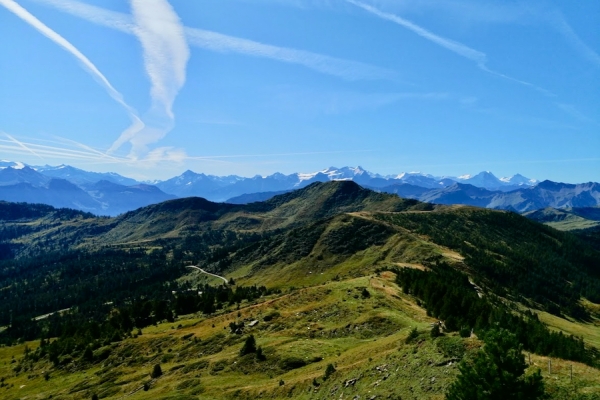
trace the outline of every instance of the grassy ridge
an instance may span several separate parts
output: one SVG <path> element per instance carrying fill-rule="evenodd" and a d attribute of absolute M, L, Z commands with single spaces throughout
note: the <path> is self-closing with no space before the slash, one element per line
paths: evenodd
<path fill-rule="evenodd" d="M 95 393 L 102 398 L 117 399 L 129 394 L 131 399 L 155 398 L 160 399 L 176 398 L 225 399 L 286 398 L 314 399 L 334 396 L 379 398 L 442 399 L 447 388 L 457 375 L 457 362 L 477 349 L 482 344 L 475 338 L 463 339 L 453 334 L 431 339 L 429 332 L 432 319 L 394 284 L 394 274 L 386 272 L 292 291 L 278 297 L 269 297 L 228 310 L 211 317 L 185 316 L 174 322 L 145 328 L 141 335 L 95 350 L 92 363 L 77 359 L 58 369 L 52 369 L 48 363 L 24 360 L 24 345 L 0 348 L 0 378 L 6 378 L 0 392 L 5 399 L 38 398 L 89 399 Z M 558 359 L 552 359 L 552 374 L 547 373 L 547 358 L 531 355 L 532 368 L 541 368 L 551 399 L 590 399 L 600 394 L 596 370 L 577 363 L 566 363 Z M 266 355 L 266 361 L 258 361 L 253 354 L 239 356 L 244 340 L 249 334 L 253 334 Z M 230 333 L 230 322 L 246 322 L 243 334 Z M 153 381 L 149 376 L 155 364 L 160 364 L 164 375 Z M 407 335 L 415 326 L 420 334 L 407 344 Z M 325 381 L 325 371 L 330 363 L 336 371 Z M 31 353 L 35 352 L 37 343 L 28 343 Z M 574 369 L 574 381 L 570 381 L 570 364 Z M 247 325 L 253 320 L 260 321 L 253 328 Z M 369 292 L 368 298 L 362 295 L 364 288 Z M 48 381 L 43 376 L 49 371 Z"/>
<path fill-rule="evenodd" d="M 476 337 L 461 338 L 454 332 L 433 339 L 428 332 L 434 321 L 411 294 L 400 291 L 391 272 L 375 273 L 401 267 L 431 270 L 442 264 L 469 274 L 472 283 L 463 276 L 460 284 L 477 296 L 473 283 L 484 297 L 516 307 L 545 310 L 539 317 L 555 329 L 583 336 L 586 344 L 598 342 L 599 252 L 572 235 L 543 226 L 515 214 L 464 207 L 433 206 L 365 190 L 350 181 L 318 184 L 262 202 L 243 206 L 218 204 L 195 198 L 171 201 L 112 218 L 89 218 L 83 214 L 59 216 L 50 210 L 5 220 L 1 243 L 8 247 L 8 258 L 0 262 L 0 297 L 24 318 L 72 307 L 73 317 L 112 324 L 138 303 L 190 311 L 185 302 L 207 297 L 207 277 L 184 267 L 192 264 L 234 279 L 238 286 L 264 285 L 284 292 L 237 305 L 221 301 L 216 309 L 210 303 L 205 314 L 180 316 L 173 322 L 144 327 L 140 332 L 128 324 L 127 338 L 117 337 L 86 350 L 84 346 L 54 355 L 55 367 L 33 341 L 26 357 L 23 345 L 0 348 L 0 388 L 0 397 L 13 398 L 90 398 L 94 392 L 102 398 L 219 398 L 322 398 L 326 397 L 441 398 L 457 373 L 456 363 L 481 345 Z M 587 367 L 573 363 L 577 372 L 570 390 L 562 377 L 545 380 L 553 399 L 598 397 L 598 380 Z M 252 353 L 240 357 L 240 348 L 251 333 L 267 359 L 262 361 Z M 61 318 L 56 315 L 36 325 L 43 331 Z M 148 376 L 156 364 L 160 364 L 164 375 L 153 380 Z M 554 359 L 562 374 L 568 363 Z M 407 342 L 408 333 L 417 327 L 417 337 Z M 5 325 L 10 319 L 6 307 L 1 312 Z M 324 374 L 329 364 L 335 371 L 326 380 Z M 44 251 L 44 257 L 28 258 Z"/>

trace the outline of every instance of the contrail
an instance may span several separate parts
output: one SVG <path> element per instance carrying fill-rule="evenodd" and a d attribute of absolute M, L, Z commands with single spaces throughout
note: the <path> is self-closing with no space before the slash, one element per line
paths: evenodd
<path fill-rule="evenodd" d="M 189 51 L 186 41 L 183 27 L 177 15 L 169 3 L 165 0 L 131 0 L 131 6 L 135 24 L 134 32 L 141 44 L 144 52 L 145 67 L 152 83 L 151 93 L 152 99 L 161 105 L 168 116 L 173 118 L 172 106 L 177 93 L 185 83 L 186 75 L 186 65 L 189 58 Z"/>
<path fill-rule="evenodd" d="M 543 93 L 549 96 L 556 96 L 550 92 L 525 81 L 520 80 L 492 70 L 487 67 L 487 58 L 486 54 L 477 50 L 471 48 L 461 43 L 435 34 L 407 20 L 396 15 L 384 12 L 372 6 L 353 0 L 347 0 L 345 1 L 360 8 L 383 19 L 388 20 L 404 27 L 412 31 L 418 35 L 434 43 L 476 63 L 477 67 L 484 71 L 496 76 L 527 86 Z"/>
<path fill-rule="evenodd" d="M 68 41 L 43 23 L 13 0 L 0 0 L 0 4 L 33 27 L 45 36 L 60 46 L 76 58 L 91 75 L 103 86 L 110 96 L 126 110 L 131 120 L 131 126 L 123 133 L 138 132 L 145 126 L 133 109 L 123 100 L 123 96 L 112 86 L 108 80 L 89 59 Z"/>
<path fill-rule="evenodd" d="M 348 80 L 363 80 L 394 79 L 396 74 L 392 71 L 364 63 L 332 57 L 307 51 L 270 45 L 242 38 L 227 35 L 207 30 L 185 27 L 185 33 L 190 45 L 212 51 L 226 53 L 231 52 L 250 56 L 266 58 L 281 62 L 300 65 L 321 73 Z M 129 15 L 108 10 L 73 0 L 33 0 L 39 3 L 48 5 L 54 8 L 91 22 L 130 34 L 134 34 L 134 23 Z"/>
<path fill-rule="evenodd" d="M 385 69 L 358 62 L 336 58 L 301 50 L 275 46 L 206 30 L 185 27 L 185 31 L 189 41 L 194 46 L 218 52 L 232 52 L 251 56 L 268 58 L 282 62 L 298 64 L 322 73 L 339 77 L 344 79 L 351 80 L 393 78 L 394 72 Z"/>
<path fill-rule="evenodd" d="M 562 15 L 558 11 L 554 11 L 549 16 L 549 20 L 553 27 L 559 31 L 581 55 L 586 58 L 597 67 L 600 67 L 600 55 L 597 53 L 585 43 L 581 39 L 575 32 Z"/>
<path fill-rule="evenodd" d="M 131 0 L 131 6 L 134 24 L 131 30 L 141 43 L 143 51 L 144 65 L 151 82 L 151 90 L 152 106 L 148 114 L 152 126 L 137 132 L 125 132 L 113 143 L 108 152 L 113 152 L 128 141 L 132 146 L 130 156 L 136 158 L 138 154 L 145 150 L 148 144 L 158 141 L 170 131 L 174 124 L 173 103 L 179 91 L 185 83 L 187 62 L 189 58 L 189 52 L 183 27 L 175 11 L 166 0 Z"/>
<path fill-rule="evenodd" d="M 19 141 L 7 133 L 6 132 L 2 132 L 5 136 L 9 138 L 11 142 L 16 143 L 19 148 L 24 150 L 29 153 L 30 153 L 43 160 L 43 158 L 38 154 L 22 142 Z"/>
<path fill-rule="evenodd" d="M 129 15 L 118 12 L 112 11 L 88 4 L 70 0 L 32 0 L 38 3 L 48 5 L 61 11 L 83 19 L 87 20 L 96 24 L 104 26 L 130 34 L 132 34 L 134 29 L 134 24 Z"/>
<path fill-rule="evenodd" d="M 400 25 L 412 31 L 420 36 L 437 44 L 459 55 L 475 62 L 480 67 L 486 65 L 486 54 L 477 50 L 471 48 L 463 44 L 437 35 L 411 22 L 396 15 L 384 12 L 374 7 L 354 0 L 346 0 L 347 2 L 365 10 L 383 19 L 385 19 Z"/>
<path fill-rule="evenodd" d="M 91 154 L 95 154 L 99 156 L 101 157 L 99 158 L 108 158 L 113 160 L 117 160 L 117 158 L 113 156 L 103 152 L 95 149 L 89 146 L 71 139 L 59 137 L 60 136 L 52 136 L 62 142 L 70 143 L 76 147 L 89 151 Z"/>

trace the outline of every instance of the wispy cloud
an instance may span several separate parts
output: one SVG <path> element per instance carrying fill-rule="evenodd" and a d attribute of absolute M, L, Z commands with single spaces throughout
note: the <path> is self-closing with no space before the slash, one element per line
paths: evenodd
<path fill-rule="evenodd" d="M 437 35 L 407 20 L 396 15 L 384 12 L 372 6 L 353 0 L 346 0 L 347 2 L 363 9 L 383 19 L 388 20 L 404 27 L 412 31 L 418 35 L 465 58 L 472 60 L 480 67 L 485 67 L 486 61 L 486 54 L 477 50 L 471 48 L 461 43 Z"/>
<path fill-rule="evenodd" d="M 438 101 L 447 100 L 452 97 L 447 93 L 441 92 L 411 92 L 365 93 L 353 91 L 323 91 L 296 87 L 284 86 L 276 89 L 270 97 L 273 103 L 269 105 L 269 109 L 283 109 L 289 113 L 298 113 L 304 117 L 324 114 L 335 115 L 367 110 L 374 110 L 403 101 Z"/>
<path fill-rule="evenodd" d="M 185 32 L 189 44 L 197 47 L 216 52 L 241 54 L 249 56 L 266 58 L 281 62 L 300 65 L 315 71 L 348 80 L 361 80 L 394 79 L 397 74 L 392 71 L 364 63 L 338 58 L 297 49 L 281 47 L 201 29 L 186 27 Z M 81 3 L 75 0 L 34 0 L 39 3 L 49 5 L 59 10 L 94 23 L 134 35 L 135 22 L 128 15 Z"/>
<path fill-rule="evenodd" d="M 134 23 L 129 15 L 109 10 L 88 4 L 70 0 L 32 0 L 38 3 L 50 6 L 58 10 L 86 20 L 94 23 L 98 25 L 104 26 L 130 34 L 133 34 L 134 28 Z"/>
<path fill-rule="evenodd" d="M 186 28 L 186 33 L 191 44 L 205 49 L 224 53 L 228 52 L 242 54 L 250 56 L 267 58 L 283 62 L 302 65 L 315 71 L 349 80 L 376 79 L 393 79 L 395 72 L 359 62 L 336 58 L 301 50 L 276 46 L 205 30 L 193 28 Z"/>
<path fill-rule="evenodd" d="M 123 135 L 131 135 L 143 129 L 144 125 L 133 108 L 128 105 L 124 100 L 122 95 L 114 88 L 108 80 L 90 60 L 73 45 L 63 37 L 50 28 L 13 0 L 0 0 L 0 4 L 20 18 L 75 57 L 81 64 L 86 71 L 100 83 L 112 98 L 126 110 L 131 120 L 131 124 L 123 133 Z"/>
<path fill-rule="evenodd" d="M 3 134 L 9 139 L 9 141 L 17 145 L 18 148 L 25 151 L 25 152 L 30 153 L 37 157 L 41 159 L 43 159 L 41 156 L 22 142 L 16 139 L 7 133 L 5 132 L 0 132 Z"/>
<path fill-rule="evenodd" d="M 482 70 L 493 75 L 524 85 L 548 95 L 553 96 L 553 94 L 544 89 L 525 81 L 520 80 L 492 70 L 487 67 L 487 55 L 482 52 L 456 41 L 437 35 L 422 27 L 397 15 L 385 12 L 370 5 L 353 0 L 346 0 L 346 2 L 354 5 L 378 17 L 395 23 L 442 47 L 474 62 Z"/>
<path fill-rule="evenodd" d="M 228 154 L 202 155 L 189 155 L 183 150 L 171 147 L 163 147 L 155 148 L 139 159 L 133 160 L 128 157 L 108 156 L 104 153 L 81 143 L 68 139 L 57 137 L 53 140 L 27 139 L 18 139 L 0 130 L 0 150 L 4 155 L 12 154 L 20 156 L 29 156 L 33 155 L 38 158 L 58 160 L 62 163 L 70 161 L 82 162 L 99 165 L 120 165 L 140 169 L 167 163 L 182 163 L 186 161 L 202 161 L 224 163 L 232 163 L 236 159 L 283 157 L 314 155 L 362 153 L 377 151 L 366 149 L 356 150 L 322 151 L 289 152 L 283 153 Z"/>
<path fill-rule="evenodd" d="M 564 36 L 571 46 L 580 53 L 583 57 L 587 59 L 597 67 L 600 67 L 600 55 L 587 45 L 576 33 L 571 26 L 570 26 L 561 13 L 555 10 L 549 14 L 548 18 L 553 27 Z"/>
<path fill-rule="evenodd" d="M 151 96 L 157 107 L 161 107 L 168 116 L 173 118 L 172 108 L 175 97 L 184 84 L 186 77 L 186 67 L 189 57 L 189 52 L 182 24 L 174 10 L 166 0 L 131 0 L 131 6 L 135 23 L 134 32 L 143 47 L 145 67 L 152 83 Z"/>
<path fill-rule="evenodd" d="M 131 0 L 132 16 L 76 1 L 64 0 L 34 0 L 39 3 L 51 6 L 59 10 L 103 26 L 136 36 L 140 42 L 143 50 L 144 65 L 151 83 L 150 93 L 153 103 L 151 108 L 145 117 L 148 126 L 124 131 L 113 143 L 107 153 L 113 153 L 126 143 L 131 143 L 130 157 L 137 159 L 146 151 L 148 145 L 159 140 L 169 132 L 174 125 L 173 105 L 176 95 L 185 83 L 186 65 L 189 58 L 189 51 L 182 25 L 176 13 L 166 0 Z"/>
<path fill-rule="evenodd" d="M 147 116 L 148 126 L 139 132 L 125 132 L 110 146 L 109 153 L 114 152 L 127 142 L 132 145 L 130 156 L 135 159 L 147 151 L 147 146 L 163 138 L 174 126 L 173 104 L 178 93 L 185 83 L 187 62 L 189 58 L 189 52 L 183 28 L 179 18 L 169 3 L 165 0 L 131 0 L 131 6 L 133 17 L 133 25 L 126 23 L 124 18 L 119 18 L 112 25 L 109 18 L 116 13 L 108 13 L 100 12 L 93 21 L 112 26 L 118 26 L 120 30 L 129 29 L 140 41 L 143 51 L 144 65 L 151 84 L 151 90 L 152 106 Z M 77 12 L 93 16 L 98 9 L 82 9 Z"/>
<path fill-rule="evenodd" d="M 592 123 L 598 125 L 598 123 L 593 119 L 584 114 L 575 106 L 571 104 L 560 103 L 556 103 L 556 106 L 563 111 L 568 114 L 575 119 L 580 122 L 587 123 Z"/>

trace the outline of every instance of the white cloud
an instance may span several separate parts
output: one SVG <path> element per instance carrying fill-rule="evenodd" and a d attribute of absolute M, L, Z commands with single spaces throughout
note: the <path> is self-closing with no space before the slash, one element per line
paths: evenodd
<path fill-rule="evenodd" d="M 137 132 L 131 131 L 123 133 L 110 147 L 109 153 L 113 153 L 128 141 L 131 145 L 130 158 L 137 159 L 147 151 L 147 146 L 160 140 L 173 128 L 174 124 L 173 104 L 178 93 L 185 83 L 187 62 L 189 58 L 189 52 L 183 28 L 179 18 L 169 3 L 165 0 L 131 0 L 131 5 L 133 16 L 132 24 L 126 23 L 124 18 L 120 17 L 112 24 L 110 18 L 116 16 L 114 12 L 105 13 L 101 11 L 97 14 L 98 8 L 81 9 L 74 14 L 86 17 L 92 16 L 91 21 L 111 27 L 117 27 L 130 30 L 138 39 L 142 46 L 145 69 L 151 83 L 151 90 L 152 106 L 145 118 L 148 126 Z"/>
<path fill-rule="evenodd" d="M 176 13 L 166 0 L 130 0 L 135 24 L 134 32 L 142 45 L 144 53 L 145 67 L 152 83 L 151 96 L 158 106 L 163 107 L 166 114 L 173 118 L 172 106 L 177 93 L 184 86 L 186 75 L 186 65 L 189 58 L 189 50 L 187 45 L 183 27 Z"/>

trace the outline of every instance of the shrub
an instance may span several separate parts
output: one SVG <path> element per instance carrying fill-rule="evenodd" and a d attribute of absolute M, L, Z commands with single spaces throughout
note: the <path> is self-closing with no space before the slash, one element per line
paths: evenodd
<path fill-rule="evenodd" d="M 153 370 L 150 377 L 154 379 L 160 377 L 162 374 L 162 370 L 160 366 L 160 364 L 156 364 L 155 366 L 154 364 Z"/>
<path fill-rule="evenodd" d="M 264 361 L 266 360 L 266 356 L 263 353 L 263 351 L 261 347 L 259 346 L 256 350 L 256 357 L 258 361 Z"/>
<path fill-rule="evenodd" d="M 327 380 L 332 374 L 336 372 L 336 370 L 334 366 L 330 363 L 331 364 L 328 364 L 325 370 L 323 380 Z"/>
<path fill-rule="evenodd" d="M 411 342 L 419 336 L 419 333 L 416 327 L 414 327 L 409 333 L 406 339 L 405 340 L 406 343 L 410 343 Z"/>
<path fill-rule="evenodd" d="M 471 329 L 467 326 L 464 326 L 460 329 L 459 334 L 460 336 L 464 338 L 466 338 L 470 337 L 471 333 Z"/>
<path fill-rule="evenodd" d="M 307 364 L 305 360 L 299 358 L 293 357 L 289 357 L 291 358 L 286 358 L 281 360 L 279 364 L 280 368 L 287 371 L 303 367 Z"/>
<path fill-rule="evenodd" d="M 253 335 L 249 335 L 251 336 L 248 336 L 245 342 L 240 351 L 240 356 L 244 356 L 244 355 L 257 352 L 256 343 L 256 341 Z"/>
<path fill-rule="evenodd" d="M 432 328 L 430 332 L 431 337 L 434 338 L 441 336 L 442 332 L 441 334 L 439 323 L 435 323 Z"/>

